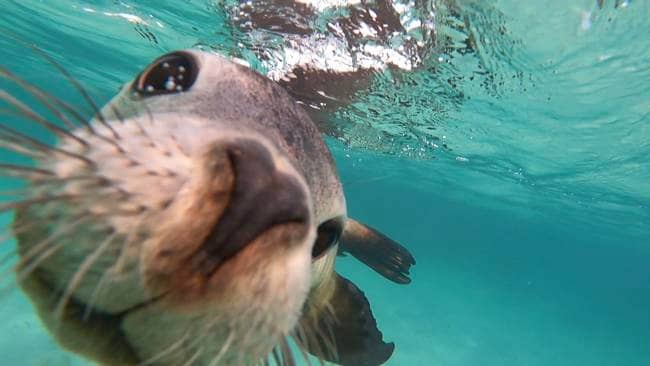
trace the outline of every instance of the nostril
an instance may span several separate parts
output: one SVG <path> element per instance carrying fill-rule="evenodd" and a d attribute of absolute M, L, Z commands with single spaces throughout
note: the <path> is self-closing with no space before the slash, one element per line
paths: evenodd
<path fill-rule="evenodd" d="M 228 205 L 202 246 L 202 257 L 204 262 L 201 266 L 204 273 L 212 273 L 218 265 L 232 257 L 266 231 L 278 225 L 292 223 L 305 225 L 309 223 L 310 209 L 306 188 L 297 175 L 277 170 L 272 154 L 258 141 L 241 139 L 229 144 L 226 149 L 234 175 L 234 185 Z"/>

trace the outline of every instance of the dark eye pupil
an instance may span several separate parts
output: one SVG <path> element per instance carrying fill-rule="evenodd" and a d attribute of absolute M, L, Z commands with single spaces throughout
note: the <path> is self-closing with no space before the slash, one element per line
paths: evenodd
<path fill-rule="evenodd" d="M 316 241 L 312 250 L 312 259 L 316 259 L 337 243 L 341 235 L 343 228 L 343 223 L 341 219 L 337 218 L 336 219 L 332 219 L 325 222 L 320 225 L 317 230 L 317 236 Z"/>
<path fill-rule="evenodd" d="M 185 52 L 175 52 L 163 56 L 155 61 L 139 75 L 134 84 L 134 91 L 140 95 L 147 96 L 176 93 L 189 90 L 197 78 L 198 68 L 192 55 Z"/>

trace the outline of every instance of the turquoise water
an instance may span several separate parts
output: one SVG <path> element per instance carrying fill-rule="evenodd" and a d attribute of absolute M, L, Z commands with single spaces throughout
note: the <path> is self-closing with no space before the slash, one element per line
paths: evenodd
<path fill-rule="evenodd" d="M 392 285 L 352 259 L 340 260 L 338 269 L 360 286 L 369 298 L 384 336 L 398 345 L 388 365 L 650 365 L 650 82 L 650 4 L 642 1 L 607 1 L 601 10 L 593 0 L 553 2 L 460 1 L 473 25 L 479 52 L 465 55 L 444 49 L 424 69 L 407 76 L 407 82 L 393 88 L 380 78 L 353 106 L 337 115 L 344 137 L 328 139 L 340 169 L 351 215 L 378 228 L 410 248 L 417 260 L 411 286 Z M 0 21 L 0 34 L 12 33 L 46 50 L 103 102 L 153 58 L 172 49 L 200 46 L 231 53 L 236 46 L 218 6 L 209 1 L 4 1 Z M 29 303 L 15 290 L 0 300 L 0 360 L 3 365 L 84 365 L 83 361 L 58 351 L 34 316 Z M 54 69 L 10 36 L 0 36 L 1 65 L 59 95 L 80 105 L 81 100 Z M 16 92 L 2 80 L 2 88 Z"/>

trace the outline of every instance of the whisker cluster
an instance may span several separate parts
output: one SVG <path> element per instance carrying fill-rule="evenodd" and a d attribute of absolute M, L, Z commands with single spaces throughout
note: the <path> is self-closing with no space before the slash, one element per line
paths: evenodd
<path fill-rule="evenodd" d="M 105 215 L 118 212 L 115 201 L 126 196 L 113 182 L 99 173 L 96 162 L 89 158 L 87 153 L 91 147 L 90 136 L 94 143 L 105 143 L 124 153 L 119 143 L 121 137 L 102 113 L 86 89 L 61 65 L 38 47 L 17 39 L 40 56 L 68 81 L 94 113 L 94 118 L 103 128 L 97 129 L 79 109 L 15 74 L 7 68 L 0 66 L 0 81 L 5 81 L 15 86 L 29 98 L 29 102 L 20 99 L 3 87 L 0 87 L 0 146 L 4 151 L 0 158 L 0 176 L 17 180 L 18 188 L 0 190 L 0 213 L 14 213 L 14 221 L 0 236 L 3 243 L 14 237 L 26 237 L 32 240 L 31 231 L 41 231 L 46 233 L 10 252 L 0 260 L 0 266 L 5 266 L 16 258 L 17 263 L 3 273 L 1 281 L 13 281 L 13 276 L 7 275 L 15 271 L 15 280 L 21 281 L 27 278 L 46 261 L 67 246 L 76 244 L 65 239 L 68 234 Z M 100 239 L 92 253 L 85 259 L 62 292 L 55 310 L 58 317 L 62 315 L 69 300 L 93 265 L 118 238 L 118 234 L 110 232 Z M 73 173 L 60 174 L 51 163 L 58 160 L 72 161 L 80 167 Z M 91 204 L 100 204 L 104 212 L 96 212 L 88 209 Z M 7 117 L 17 117 L 26 124 L 9 121 Z M 119 215 L 135 215 L 143 213 L 119 211 Z M 66 185 L 74 183 L 77 190 L 65 190 Z M 28 132 L 33 126 L 43 132 L 37 134 Z M 114 107 L 113 114 L 123 122 L 121 115 Z M 32 104 L 48 113 L 48 117 L 36 109 Z M 35 214 L 25 215 L 21 214 L 29 211 Z"/>

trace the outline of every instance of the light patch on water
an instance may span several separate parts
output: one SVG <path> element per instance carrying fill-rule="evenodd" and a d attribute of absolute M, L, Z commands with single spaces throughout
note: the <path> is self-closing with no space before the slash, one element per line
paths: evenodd
<path fill-rule="evenodd" d="M 100 13 L 109 17 L 115 17 L 122 18 L 126 20 L 130 23 L 146 25 L 150 25 L 147 22 L 137 15 L 125 13 L 119 12 L 121 13 L 109 12 L 104 12 Z M 81 10 L 88 13 L 98 13 L 94 8 L 85 7 Z M 165 27 L 157 20 L 157 25 L 162 28 Z"/>
<path fill-rule="evenodd" d="M 103 14 L 107 16 L 114 17 L 119 17 L 124 19 L 131 23 L 135 23 L 140 24 L 147 25 L 149 24 L 140 17 L 136 15 L 125 13 L 118 13 L 104 12 Z"/>
<path fill-rule="evenodd" d="M 341 7 L 358 4 L 362 2 L 359 0 L 297 0 L 297 2 L 304 4 L 309 5 L 321 11 L 330 8 L 337 7 Z"/>
<path fill-rule="evenodd" d="M 589 30 L 592 26 L 593 23 L 592 18 L 592 14 L 591 12 L 583 11 L 581 14 L 581 22 L 580 24 L 581 30 L 585 31 Z"/>

